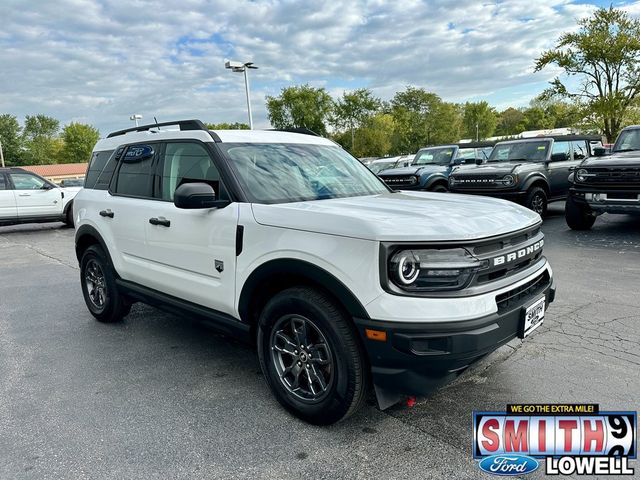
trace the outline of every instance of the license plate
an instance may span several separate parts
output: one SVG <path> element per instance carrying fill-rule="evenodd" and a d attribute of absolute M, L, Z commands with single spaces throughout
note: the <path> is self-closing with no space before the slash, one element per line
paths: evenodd
<path fill-rule="evenodd" d="M 542 297 L 529 306 L 525 308 L 524 313 L 522 333 L 521 337 L 525 338 L 542 324 L 544 320 L 546 298 Z"/>

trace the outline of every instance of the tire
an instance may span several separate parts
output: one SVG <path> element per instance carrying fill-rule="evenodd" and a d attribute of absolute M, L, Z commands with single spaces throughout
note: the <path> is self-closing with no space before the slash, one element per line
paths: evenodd
<path fill-rule="evenodd" d="M 568 196 L 565 205 L 565 217 L 567 225 L 574 230 L 589 230 L 595 222 L 596 216 L 588 206 L 581 205 L 575 202 L 571 196 Z"/>
<path fill-rule="evenodd" d="M 531 210 L 535 211 L 537 213 L 542 217 L 546 216 L 548 203 L 546 191 L 540 187 L 533 187 L 528 191 L 525 202 L 525 206 Z"/>
<path fill-rule="evenodd" d="M 119 321 L 129 313 L 131 306 L 120 293 L 117 288 L 114 271 L 103 249 L 98 245 L 92 245 L 85 250 L 82 256 L 80 266 L 81 286 L 86 305 L 92 315 L 100 322 L 111 323 Z"/>
<path fill-rule="evenodd" d="M 430 191 L 435 192 L 443 193 L 447 193 L 448 191 L 447 187 L 442 184 L 438 184 L 436 185 L 430 189 Z"/>
<path fill-rule="evenodd" d="M 64 222 L 67 226 L 72 227 L 74 227 L 73 205 L 71 203 L 68 208 L 65 217 Z"/>
<path fill-rule="evenodd" d="M 292 414 L 303 420 L 316 425 L 330 425 L 346 418 L 358 410 L 366 395 L 368 387 L 368 369 L 364 351 L 355 328 L 341 308 L 329 297 L 316 289 L 305 287 L 293 287 L 278 293 L 267 303 L 260 316 L 257 342 L 260 365 L 267 383 L 279 403 Z"/>

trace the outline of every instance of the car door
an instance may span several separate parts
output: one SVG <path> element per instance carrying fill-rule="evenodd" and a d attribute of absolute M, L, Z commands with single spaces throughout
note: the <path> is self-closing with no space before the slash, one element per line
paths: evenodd
<path fill-rule="evenodd" d="M 7 178 L 4 173 L 0 173 L 0 223 L 17 221 L 17 212 L 15 196 L 13 189 L 10 186 Z"/>
<path fill-rule="evenodd" d="M 128 145 L 120 154 L 114 175 L 109 186 L 109 200 L 99 212 L 100 229 L 107 229 L 114 244 L 111 254 L 116 256 L 117 272 L 123 279 L 146 285 L 156 273 L 146 247 L 145 226 L 152 212 L 152 206 L 155 202 L 153 195 L 153 176 L 157 155 L 158 143 Z"/>
<path fill-rule="evenodd" d="M 552 145 L 551 157 L 547 167 L 550 181 L 551 198 L 557 198 L 566 197 L 569 186 L 568 178 L 569 174 L 569 169 L 576 164 L 572 157 L 571 142 L 566 140 L 555 140 Z"/>
<path fill-rule="evenodd" d="M 205 182 L 212 186 L 219 198 L 226 199 L 227 195 L 214 160 L 204 144 L 193 141 L 176 141 L 166 143 L 157 171 L 159 183 L 158 200 L 154 204 L 146 223 L 147 250 L 157 274 L 152 280 L 151 287 L 163 292 L 230 315 L 234 313 L 236 254 L 236 233 L 239 211 L 237 203 L 232 203 L 223 208 L 179 209 L 173 203 L 174 193 L 177 187 L 188 182 Z"/>
<path fill-rule="evenodd" d="M 62 216 L 63 208 L 63 203 L 62 190 L 46 180 L 36 175 L 29 172 L 10 172 L 9 177 L 13 185 L 16 202 L 17 214 L 20 219 L 25 220 L 33 218 L 37 219 L 50 217 L 54 218 Z"/>

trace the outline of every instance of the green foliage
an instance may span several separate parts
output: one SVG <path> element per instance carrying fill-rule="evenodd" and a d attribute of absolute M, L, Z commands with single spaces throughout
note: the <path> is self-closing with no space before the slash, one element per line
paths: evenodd
<path fill-rule="evenodd" d="M 80 163 L 89 161 L 93 148 L 98 140 L 100 135 L 98 130 L 90 125 L 78 123 L 72 123 L 64 127 L 61 139 L 63 143 L 58 154 L 58 163 Z"/>
<path fill-rule="evenodd" d="M 249 124 L 239 122 L 229 123 L 223 122 L 221 123 L 206 123 L 207 128 L 211 130 L 249 130 L 250 128 Z"/>
<path fill-rule="evenodd" d="M 374 96 L 370 90 L 363 88 L 348 92 L 343 92 L 343 96 L 335 102 L 330 121 L 337 129 L 348 129 L 350 133 L 349 149 L 353 154 L 356 150 L 356 146 L 363 140 L 356 133 L 356 128 L 359 132 L 373 115 L 380 110 L 382 103 L 379 99 Z M 355 142 L 357 138 L 360 142 Z"/>
<path fill-rule="evenodd" d="M 2 146 L 5 164 L 7 166 L 18 166 L 23 164 L 23 158 L 25 154 L 23 146 L 22 131 L 17 119 L 14 115 L 4 114 L 0 116 L 0 141 Z"/>
<path fill-rule="evenodd" d="M 459 108 L 455 105 L 445 102 L 436 94 L 417 87 L 408 86 L 404 91 L 396 93 L 391 102 L 390 109 L 395 125 L 391 153 L 395 154 L 412 153 L 425 146 L 456 141 L 460 138 L 461 117 Z"/>
<path fill-rule="evenodd" d="M 640 92 L 640 20 L 629 18 L 627 13 L 622 10 L 611 7 L 597 9 L 593 15 L 578 22 L 579 28 L 578 32 L 562 34 L 554 49 L 544 52 L 536 61 L 535 68 L 537 72 L 550 65 L 556 65 L 564 70 L 565 74 L 570 77 L 577 77 L 580 81 L 579 87 L 571 92 L 566 84 L 556 77 L 544 94 L 545 98 L 559 97 L 572 99 L 584 105 L 586 116 L 593 115 L 600 121 L 603 131 L 610 141 L 614 139 L 622 126 L 627 111 L 632 108 Z"/>
<path fill-rule="evenodd" d="M 26 115 L 22 136 L 26 150 L 24 158 L 24 164 L 30 165 L 49 164 L 55 163 L 56 158 L 61 148 L 60 143 L 56 141 L 59 130 L 59 120 L 38 113 L 38 115 L 32 116 Z"/>
<path fill-rule="evenodd" d="M 385 156 L 391 152 L 394 127 L 394 120 L 391 114 L 380 113 L 367 117 L 362 123 L 361 126 L 355 129 L 354 135 L 357 140 L 352 148 L 352 137 L 350 129 L 343 131 L 334 136 L 334 140 L 336 141 L 358 158 L 373 156 Z"/>
<path fill-rule="evenodd" d="M 304 127 L 322 135 L 327 135 L 326 125 L 331 115 L 334 104 L 331 97 L 324 88 L 315 88 L 307 85 L 283 88 L 280 95 L 276 97 L 266 96 L 267 103 L 268 117 L 273 127 L 279 129 Z"/>
<path fill-rule="evenodd" d="M 498 119 L 496 112 L 486 101 L 472 103 L 467 101 L 464 106 L 463 129 L 463 137 L 470 138 L 479 140 L 491 137 L 495 131 Z"/>
<path fill-rule="evenodd" d="M 510 107 L 498 114 L 498 120 L 496 128 L 495 135 L 500 136 L 511 136 L 519 134 L 523 129 L 521 128 L 524 121 L 524 115 L 523 110 Z"/>

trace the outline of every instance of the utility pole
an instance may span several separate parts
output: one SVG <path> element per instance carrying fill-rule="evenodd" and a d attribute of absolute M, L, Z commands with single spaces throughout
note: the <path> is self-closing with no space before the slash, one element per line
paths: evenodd
<path fill-rule="evenodd" d="M 1 141 L 0 142 L 0 164 L 2 168 L 5 168 L 5 164 L 4 160 L 3 149 Z"/>

